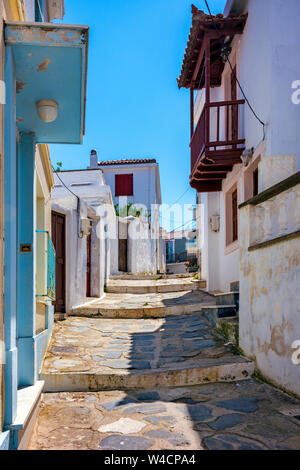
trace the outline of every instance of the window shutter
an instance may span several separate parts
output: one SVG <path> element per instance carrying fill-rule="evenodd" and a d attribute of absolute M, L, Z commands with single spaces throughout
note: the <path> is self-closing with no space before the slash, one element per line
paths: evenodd
<path fill-rule="evenodd" d="M 115 175 L 115 195 L 116 197 L 121 196 L 133 196 L 133 174 L 122 174 L 120 175 Z"/>

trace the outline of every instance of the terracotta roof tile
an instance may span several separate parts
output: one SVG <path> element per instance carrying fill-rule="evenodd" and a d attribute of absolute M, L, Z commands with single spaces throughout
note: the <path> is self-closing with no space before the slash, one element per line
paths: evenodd
<path fill-rule="evenodd" d="M 104 161 L 98 162 L 99 167 L 100 166 L 102 166 L 117 165 L 115 166 L 122 165 L 139 164 L 156 163 L 156 159 L 152 158 L 153 159 L 128 159 L 118 160 Z"/>
<path fill-rule="evenodd" d="M 191 84 L 191 80 L 204 37 L 206 31 L 214 30 L 217 26 L 221 37 L 223 27 L 229 24 L 238 26 L 239 25 L 245 25 L 247 17 L 247 14 L 237 15 L 229 15 L 227 18 L 220 14 L 213 16 L 213 21 L 210 15 L 206 14 L 193 5 L 192 6 L 192 24 L 190 31 L 187 45 L 185 51 L 180 77 L 177 80 L 179 88 L 183 87 L 190 88 Z M 202 75 L 201 70 L 198 75 Z M 200 88 L 204 85 L 202 82 Z"/>

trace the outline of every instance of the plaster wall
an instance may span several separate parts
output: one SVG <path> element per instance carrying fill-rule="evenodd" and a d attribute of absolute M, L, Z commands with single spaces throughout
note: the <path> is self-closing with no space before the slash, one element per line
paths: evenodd
<path fill-rule="evenodd" d="M 110 186 L 113 197 L 114 204 L 119 203 L 120 207 L 119 198 L 115 196 L 115 175 L 120 174 L 133 174 L 133 196 L 129 196 L 127 199 L 127 203 L 133 202 L 135 204 L 141 204 L 145 206 L 150 213 L 152 204 L 159 204 L 161 203 L 157 185 L 157 164 L 147 165 L 140 164 L 142 165 L 124 165 L 117 167 L 101 167 L 104 173 L 106 184 Z"/>
<path fill-rule="evenodd" d="M 262 191 L 292 174 L 300 168 L 300 135 L 299 131 L 300 113 L 300 105 L 292 104 L 292 83 L 300 77 L 300 62 L 295 60 L 298 40 L 298 27 L 300 20 L 300 2 L 296 0 L 285 2 L 281 0 L 250 0 L 234 2 L 234 13 L 248 12 L 248 18 L 243 35 L 237 36 L 232 43 L 231 63 L 237 65 L 237 75 L 245 93 L 260 119 L 265 122 L 265 140 L 262 126 L 255 118 L 246 103 L 240 113 L 240 125 L 246 140 L 246 148 L 255 148 L 253 160 L 259 159 L 259 191 Z M 216 196 L 209 194 L 205 197 L 201 195 L 203 219 L 198 223 L 198 228 L 201 233 L 202 277 L 206 276 L 209 289 L 227 291 L 231 282 L 237 281 L 239 276 L 239 267 L 238 242 L 230 247 L 226 247 L 226 218 L 225 207 L 226 193 L 232 184 L 237 184 L 239 204 L 252 196 L 251 179 L 247 177 L 247 170 L 241 165 L 235 165 L 234 169 L 223 182 L 222 190 L 219 194 L 219 213 L 215 210 Z M 222 76 L 222 87 L 211 89 L 211 101 L 220 101 L 228 99 L 228 85 L 230 78 L 230 69 L 227 63 Z M 209 225 L 209 217 L 215 213 L 220 215 L 220 233 L 212 234 Z M 196 99 L 195 122 L 198 121 L 203 103 L 203 93 L 199 93 Z M 211 136 L 216 135 L 213 121 L 214 111 L 212 111 Z M 244 98 L 238 88 L 238 99 Z"/>
<path fill-rule="evenodd" d="M 82 199 L 77 210 L 77 199 L 70 197 L 52 199 L 52 210 L 65 215 L 66 221 L 66 257 L 65 261 L 66 267 L 66 313 L 70 312 L 72 308 L 81 304 L 86 301 L 86 278 L 87 274 L 86 270 L 87 262 L 87 240 L 86 236 L 80 236 L 79 232 L 80 226 L 79 218 L 91 218 L 93 222 L 91 237 L 91 295 L 97 297 L 101 297 L 104 291 L 105 275 L 105 239 L 103 222 L 94 210 Z"/>
<path fill-rule="evenodd" d="M 291 392 L 300 396 L 300 382 L 299 365 L 292 363 L 292 356 L 295 351 L 292 347 L 293 342 L 300 340 L 299 299 L 298 295 L 300 279 L 299 237 L 249 252 L 251 227 L 255 224 L 251 206 L 247 206 L 241 209 L 240 254 L 241 261 L 240 282 L 240 346 L 246 355 L 254 359 L 259 370 L 271 382 Z"/>
<path fill-rule="evenodd" d="M 117 274 L 118 258 L 116 233 L 116 216 L 112 201 L 110 188 L 105 183 L 102 170 L 82 170 L 62 172 L 55 176 L 55 185 L 51 194 L 52 210 L 64 214 L 66 218 L 66 312 L 86 301 L 86 281 L 87 247 L 86 237 L 80 238 L 79 233 L 80 229 L 79 224 L 79 218 L 91 218 L 93 222 L 91 238 L 92 249 L 91 256 L 91 296 L 100 298 L 104 293 L 104 287 L 111 274 Z M 77 198 L 67 190 L 63 183 L 81 200 L 77 211 Z"/>
<path fill-rule="evenodd" d="M 157 264 L 156 253 L 157 241 L 151 237 L 151 232 L 147 223 L 144 223 L 141 219 L 135 218 L 127 218 L 128 224 L 128 269 L 130 273 L 138 275 L 147 273 L 148 274 L 155 274 Z"/>

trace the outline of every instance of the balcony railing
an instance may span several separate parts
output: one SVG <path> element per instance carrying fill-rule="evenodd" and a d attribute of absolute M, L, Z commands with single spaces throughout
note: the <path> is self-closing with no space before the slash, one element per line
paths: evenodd
<path fill-rule="evenodd" d="M 238 153 L 239 148 L 243 145 L 245 141 L 242 137 L 240 122 L 241 115 L 240 108 L 245 104 L 245 100 L 236 100 L 232 101 L 214 102 L 205 104 L 201 115 L 193 135 L 190 146 L 191 148 L 191 173 L 192 173 L 200 159 L 203 155 L 210 156 L 218 155 L 221 158 L 223 153 L 227 158 L 231 149 L 234 153 Z"/>
<path fill-rule="evenodd" d="M 37 236 L 38 237 L 37 244 L 37 288 L 36 297 L 44 297 L 54 301 L 56 300 L 56 254 L 54 246 L 50 237 L 49 232 L 45 231 L 36 230 Z"/>

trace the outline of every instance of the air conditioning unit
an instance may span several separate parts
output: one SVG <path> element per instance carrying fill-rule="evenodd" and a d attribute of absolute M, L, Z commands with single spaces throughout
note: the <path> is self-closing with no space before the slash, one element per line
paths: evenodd
<path fill-rule="evenodd" d="M 92 220 L 88 218 L 82 218 L 81 221 L 81 232 L 83 236 L 87 236 L 91 233 L 92 227 Z"/>
<path fill-rule="evenodd" d="M 220 230 L 220 216 L 218 215 L 213 215 L 215 216 L 210 217 L 210 227 L 213 232 L 219 232 Z"/>

